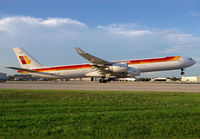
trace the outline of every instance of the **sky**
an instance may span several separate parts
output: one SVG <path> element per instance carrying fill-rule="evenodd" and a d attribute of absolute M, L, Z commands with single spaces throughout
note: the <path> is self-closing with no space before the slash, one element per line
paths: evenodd
<path fill-rule="evenodd" d="M 185 70 L 187 76 L 200 75 L 200 67 L 199 63 L 200 57 L 200 0 L 111 0 L 27 0 L 0 0 L 0 71 L 9 74 L 15 74 L 16 72 L 3 67 L 15 66 L 20 67 L 13 51 L 13 47 L 21 47 L 29 53 L 42 64 L 47 66 L 64 65 L 84 63 L 89 62 L 77 54 L 74 48 L 78 47 L 96 56 L 108 61 L 134 59 L 161 57 L 170 56 L 186 56 L 194 58 L 197 62 L 197 64 Z M 141 77 L 180 77 L 180 71 L 167 71 L 163 72 L 155 72 L 143 74 Z"/>

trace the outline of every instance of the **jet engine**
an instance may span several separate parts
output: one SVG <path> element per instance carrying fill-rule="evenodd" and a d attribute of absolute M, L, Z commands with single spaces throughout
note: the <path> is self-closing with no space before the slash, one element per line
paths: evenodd
<path fill-rule="evenodd" d="M 128 70 L 127 75 L 128 77 L 132 77 L 139 76 L 141 73 L 142 72 L 138 69 L 129 67 Z"/>
<path fill-rule="evenodd" d="M 112 72 L 118 74 L 116 73 L 121 73 L 119 74 L 123 77 L 132 77 L 139 76 L 141 73 L 140 69 L 139 69 L 128 67 L 128 64 L 126 63 L 116 63 L 112 64 L 112 66 L 110 66 L 105 70 L 108 70 Z"/>
<path fill-rule="evenodd" d="M 127 73 L 128 69 L 128 64 L 123 64 L 125 63 L 121 64 L 123 63 L 115 63 L 113 64 L 111 65 L 113 66 L 109 66 L 108 69 L 110 71 L 114 73 L 123 73 L 121 72 L 126 73 Z"/>

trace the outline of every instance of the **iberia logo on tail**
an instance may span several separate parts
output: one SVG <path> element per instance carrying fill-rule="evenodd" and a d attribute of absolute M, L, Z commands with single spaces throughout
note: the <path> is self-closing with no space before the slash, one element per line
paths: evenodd
<path fill-rule="evenodd" d="M 31 62 L 31 60 L 27 57 L 29 56 L 19 56 L 20 59 L 23 65 L 26 64 L 30 64 Z"/>

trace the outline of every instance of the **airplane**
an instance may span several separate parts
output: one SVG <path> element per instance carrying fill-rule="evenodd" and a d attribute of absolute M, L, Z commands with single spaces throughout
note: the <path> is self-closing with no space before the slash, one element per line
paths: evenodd
<path fill-rule="evenodd" d="M 13 48 L 17 58 L 20 64 L 21 68 L 15 67 L 6 67 L 8 68 L 16 70 L 20 73 L 30 74 L 36 76 L 45 78 L 62 79 L 66 79 L 86 77 L 100 77 L 99 83 L 105 83 L 115 78 L 126 78 L 138 76 L 142 73 L 148 72 L 161 71 L 172 70 L 176 70 L 181 69 L 181 75 L 184 75 L 184 69 L 193 65 L 197 62 L 190 57 L 176 56 L 171 56 L 159 58 L 142 59 L 134 60 L 128 60 L 114 61 L 112 62 L 101 59 L 90 54 L 85 52 L 77 47 L 75 48 L 78 54 L 89 61 L 91 63 L 85 64 L 68 65 L 62 66 L 45 66 L 36 61 L 33 57 L 29 55 L 26 51 L 19 47 L 15 47 L 17 48 Z"/>

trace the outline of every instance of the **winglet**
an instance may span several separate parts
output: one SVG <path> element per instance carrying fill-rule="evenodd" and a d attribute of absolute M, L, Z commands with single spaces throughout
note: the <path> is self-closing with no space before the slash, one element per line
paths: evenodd
<path fill-rule="evenodd" d="M 81 55 L 81 54 L 85 54 L 85 52 L 79 48 L 78 47 L 74 48 L 76 49 L 77 53 Z"/>

